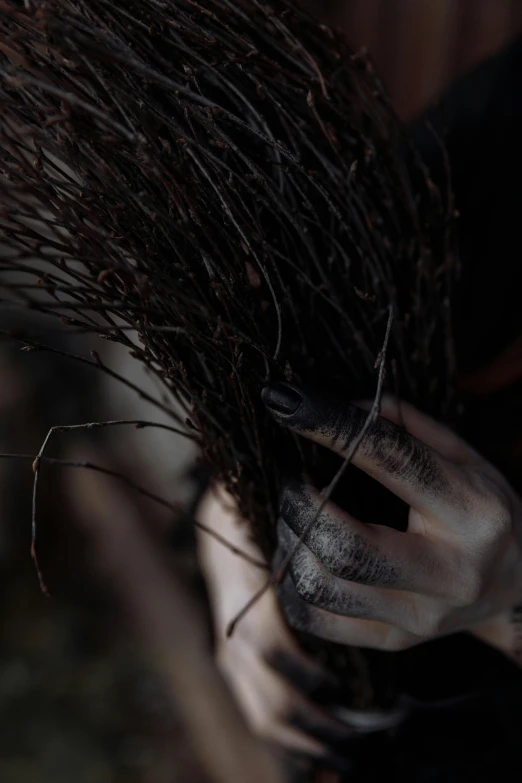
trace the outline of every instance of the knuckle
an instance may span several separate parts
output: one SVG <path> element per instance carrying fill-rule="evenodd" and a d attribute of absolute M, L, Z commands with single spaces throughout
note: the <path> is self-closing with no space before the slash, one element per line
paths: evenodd
<path fill-rule="evenodd" d="M 495 501 L 491 510 L 491 520 L 500 535 L 508 532 L 512 529 L 513 511 L 513 507 L 511 499 L 505 493 L 498 493 L 495 499 Z"/>
<path fill-rule="evenodd" d="M 442 618 L 438 617 L 435 613 L 424 610 L 414 613 L 412 627 L 408 629 L 423 640 L 427 640 L 437 636 L 440 634 L 442 627 Z"/>
<path fill-rule="evenodd" d="M 414 628 L 414 632 L 421 640 L 426 641 L 430 640 L 436 635 L 433 623 L 429 622 L 419 622 Z"/>
<path fill-rule="evenodd" d="M 479 521 L 482 534 L 489 538 L 495 538 L 509 531 L 512 527 L 513 511 L 513 504 L 509 493 L 501 488 L 488 476 L 481 472 L 475 472 L 467 477 L 466 486 L 466 508 L 469 514 L 475 521 Z"/>
<path fill-rule="evenodd" d="M 294 579 L 296 590 L 300 598 L 306 602 L 312 604 L 317 603 L 324 591 L 324 583 L 317 569 L 310 568 L 305 571 L 301 570 L 294 573 Z"/>
<path fill-rule="evenodd" d="M 281 495 L 279 506 L 279 512 L 285 521 L 290 524 L 294 517 L 296 509 L 295 510 L 296 502 L 296 492 L 287 484 L 284 488 Z"/>
<path fill-rule="evenodd" d="M 279 512 L 281 516 L 292 529 L 301 527 L 300 522 L 312 512 L 314 504 L 308 487 L 304 484 L 296 480 L 290 480 L 286 482 L 281 495 L 279 505 Z"/>
<path fill-rule="evenodd" d="M 465 607 L 470 606 L 478 602 L 482 596 L 484 591 L 484 580 L 482 576 L 479 572 L 474 570 L 473 572 L 467 575 L 465 579 L 462 580 L 456 595 L 452 603 L 457 607 Z"/>
<path fill-rule="evenodd" d="M 400 430 L 393 427 L 387 423 L 383 422 L 372 431 L 373 437 L 369 439 L 367 448 L 370 456 L 374 459 L 389 473 L 400 475 L 409 472 L 417 457 L 416 441 Z"/>
<path fill-rule="evenodd" d="M 283 585 L 279 588 L 278 592 L 279 604 L 288 625 L 295 630 L 307 630 L 309 623 L 309 608 L 307 604 L 301 600 L 298 593 L 292 576 L 287 576 Z"/>
<path fill-rule="evenodd" d="M 374 545 L 358 533 L 345 532 L 343 539 L 338 543 L 336 552 L 337 560 L 329 566 L 332 573 L 347 581 L 360 583 L 368 586 L 391 585 L 396 584 L 399 578 L 399 569 Z"/>
<path fill-rule="evenodd" d="M 301 599 L 308 603 L 313 604 L 326 600 L 328 591 L 328 587 L 326 575 L 322 571 L 314 557 L 304 546 L 301 546 L 294 556 L 291 572 L 295 587 L 297 593 Z"/>
<path fill-rule="evenodd" d="M 497 538 L 510 531 L 512 526 L 512 512 L 511 505 L 507 498 L 498 496 L 494 497 L 489 496 L 483 499 L 483 509 L 482 513 L 483 531 L 488 537 Z"/>
<path fill-rule="evenodd" d="M 383 453 L 381 451 L 382 446 L 377 449 L 375 456 L 379 457 L 379 461 L 381 465 L 388 473 L 402 477 L 411 474 L 415 465 L 415 453 L 411 443 L 402 440 L 396 436 L 388 439 L 387 451 Z"/>

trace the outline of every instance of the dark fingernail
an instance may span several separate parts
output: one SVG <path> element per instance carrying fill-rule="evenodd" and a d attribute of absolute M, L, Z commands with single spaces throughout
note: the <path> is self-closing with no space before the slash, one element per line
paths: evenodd
<path fill-rule="evenodd" d="M 276 413 L 286 415 L 293 415 L 298 409 L 302 402 L 302 395 L 292 387 L 282 383 L 275 383 L 264 387 L 261 393 L 262 400 L 267 407 Z"/>

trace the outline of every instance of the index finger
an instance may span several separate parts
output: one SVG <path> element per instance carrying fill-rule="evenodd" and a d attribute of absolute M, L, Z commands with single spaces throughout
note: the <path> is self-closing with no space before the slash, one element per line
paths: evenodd
<path fill-rule="evenodd" d="M 386 419 L 378 418 L 369 429 L 352 459 L 352 463 L 373 477 L 418 511 L 436 513 L 461 505 L 459 498 L 459 487 L 462 483 L 462 472 L 460 468 L 442 457 L 438 452 L 401 428 Z M 279 422 L 309 439 L 334 451 L 343 457 L 360 433 L 369 415 L 367 411 L 314 390 L 303 390 L 288 384 L 278 383 L 265 387 L 262 392 L 262 399 L 270 411 Z"/>

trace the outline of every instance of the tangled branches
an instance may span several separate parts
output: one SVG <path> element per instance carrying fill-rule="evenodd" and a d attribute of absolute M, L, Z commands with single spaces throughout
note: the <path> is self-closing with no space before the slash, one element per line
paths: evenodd
<path fill-rule="evenodd" d="M 96 332 L 127 347 L 158 378 L 178 405 L 172 416 L 196 438 L 214 477 L 224 481 L 264 541 L 270 540 L 282 471 L 313 470 L 318 458 L 314 446 L 299 443 L 269 419 L 258 397 L 266 380 L 291 379 L 299 383 L 329 382 L 354 397 L 369 393 L 375 385 L 375 365 L 391 306 L 396 316 L 388 350 L 401 395 L 438 416 L 447 417 L 452 400 L 453 378 L 449 300 L 456 265 L 450 247 L 452 199 L 435 188 L 402 130 L 365 55 L 352 54 L 344 40 L 286 0 L 265 5 L 255 0 L 211 0 L 204 8 L 191 0 L 33 0 L 0 3 L 1 205 L 2 248 L 0 282 L 9 301 L 63 317 L 74 328 Z"/>

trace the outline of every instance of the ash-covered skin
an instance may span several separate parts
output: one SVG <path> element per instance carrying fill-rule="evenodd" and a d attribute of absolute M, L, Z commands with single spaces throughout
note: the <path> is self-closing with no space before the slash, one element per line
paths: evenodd
<path fill-rule="evenodd" d="M 287 574 L 283 581 L 277 588 L 278 597 L 281 608 L 288 623 L 292 628 L 298 631 L 303 631 L 321 638 L 330 638 L 327 616 L 323 613 L 318 612 L 315 608 L 300 597 L 292 578 L 291 574 Z"/>
<path fill-rule="evenodd" d="M 314 621 L 314 615 L 311 611 L 310 605 L 301 600 L 297 592 L 290 573 L 283 580 L 281 584 L 277 586 L 277 592 L 280 605 L 284 615 L 289 625 L 296 630 L 305 631 L 313 634 L 320 635 L 320 629 Z"/>
<path fill-rule="evenodd" d="M 323 511 L 303 539 L 304 543 L 330 572 L 345 580 L 371 586 L 394 587 L 400 583 L 399 569 L 387 559 L 377 546 L 371 543 L 360 534 L 350 529 L 344 519 L 334 517 L 327 511 Z M 288 481 L 282 495 L 280 510 L 281 517 L 299 538 L 317 509 L 319 501 L 311 496 L 305 485 L 295 481 Z"/>
<path fill-rule="evenodd" d="M 290 384 L 277 383 L 265 388 L 262 393 L 263 400 L 276 419 L 285 425 L 304 433 L 315 433 L 323 436 L 334 450 L 341 454 L 345 452 L 361 432 L 368 416 L 367 411 L 312 389 L 302 390 Z M 370 428 L 360 447 L 360 452 L 379 469 L 390 477 L 413 485 L 425 494 L 437 496 L 452 491 L 449 482 L 431 449 L 399 427 L 380 417 Z"/>
<path fill-rule="evenodd" d="M 305 545 L 301 544 L 294 555 L 289 569 L 297 592 L 302 600 L 312 605 L 326 609 L 331 612 L 346 616 L 364 619 L 370 617 L 374 608 L 366 596 L 361 595 L 361 588 L 354 584 L 342 583 L 323 566 L 319 562 Z M 294 549 L 298 539 L 288 526 L 280 519 L 277 526 L 279 546 L 284 554 Z"/>
<path fill-rule="evenodd" d="M 301 598 L 296 589 L 291 573 L 287 573 L 281 583 L 277 585 L 277 593 L 280 606 L 288 624 L 296 631 L 303 631 L 321 638 L 329 639 L 329 625 L 326 614 L 321 612 Z M 276 552 L 272 564 L 273 570 L 277 571 L 281 565 L 288 551 L 285 547 L 284 541 L 291 541 L 287 530 L 281 533 L 279 547 Z M 269 661 L 278 670 L 278 665 Z M 339 685 L 335 688 L 339 693 Z"/>

